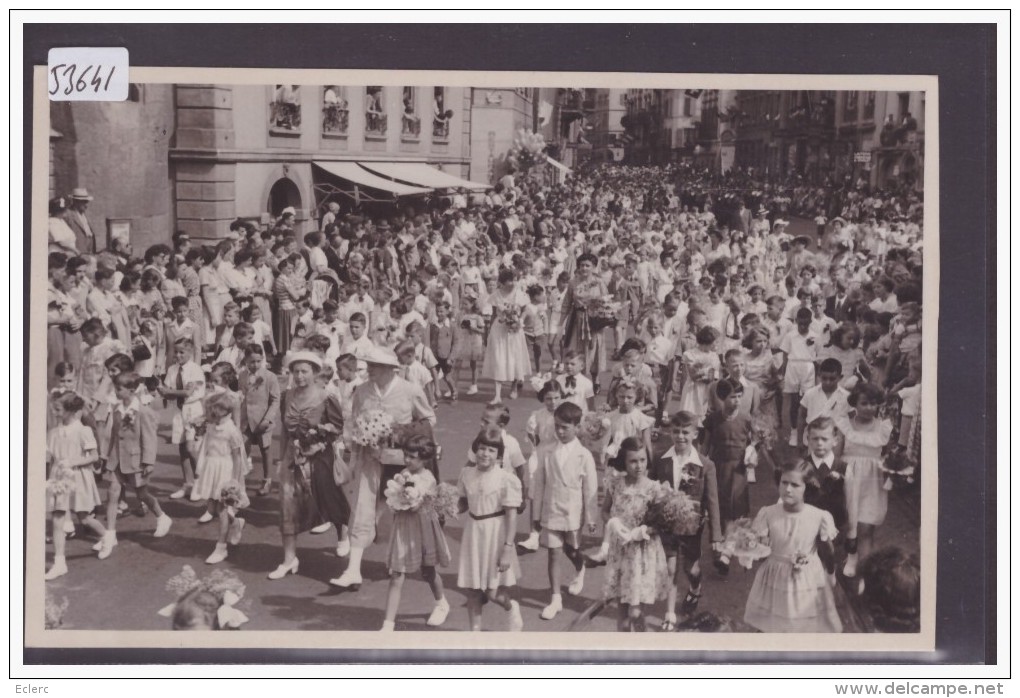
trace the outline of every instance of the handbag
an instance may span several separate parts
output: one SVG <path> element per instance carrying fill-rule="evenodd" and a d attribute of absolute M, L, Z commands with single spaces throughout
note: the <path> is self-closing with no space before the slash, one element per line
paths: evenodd
<path fill-rule="evenodd" d="M 354 465 L 348 459 L 344 458 L 345 449 L 342 440 L 337 440 L 333 445 L 333 478 L 335 483 L 338 487 L 352 481 L 354 476 Z"/>

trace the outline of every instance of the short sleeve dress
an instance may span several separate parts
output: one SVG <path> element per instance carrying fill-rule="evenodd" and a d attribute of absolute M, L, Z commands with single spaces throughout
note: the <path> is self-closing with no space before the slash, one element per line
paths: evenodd
<path fill-rule="evenodd" d="M 208 500 L 218 500 L 223 487 L 232 481 L 238 484 L 242 494 L 243 501 L 240 506 L 248 506 L 247 497 L 244 493 L 244 476 L 250 468 L 250 463 L 246 457 L 243 438 L 238 428 L 231 418 L 227 417 L 218 424 L 208 426 L 200 447 L 197 460 L 197 476 L 191 494 L 191 501 Z M 235 473 L 232 454 L 237 449 L 240 453 L 242 473 Z"/>
<path fill-rule="evenodd" d="M 47 436 L 47 451 L 52 462 L 81 459 L 88 453 L 98 454 L 98 446 L 92 429 L 85 426 L 78 419 L 69 424 L 57 426 L 50 430 Z M 92 468 L 88 466 L 71 468 L 73 483 L 66 492 L 47 494 L 47 511 L 57 511 L 90 512 L 101 503 L 101 496 L 95 481 Z"/>
<path fill-rule="evenodd" d="M 670 581 L 665 554 L 660 538 L 653 534 L 648 541 L 622 541 L 619 536 L 611 536 L 603 593 L 606 599 L 614 598 L 625 604 L 652 604 L 666 595 Z M 610 517 L 619 519 L 623 526 L 630 529 L 640 525 L 649 504 L 659 490 L 660 484 L 646 477 L 631 486 L 624 477 L 610 479 L 607 486 L 612 497 Z"/>
<path fill-rule="evenodd" d="M 468 589 L 493 590 L 502 586 L 513 586 L 520 574 L 520 568 L 514 546 L 506 546 L 506 507 L 516 508 L 522 503 L 522 484 L 512 471 L 494 467 L 484 471 L 475 467 L 464 467 L 457 485 L 461 496 L 468 499 L 468 514 L 462 538 L 457 586 Z M 498 569 L 499 561 L 504 549 L 510 550 L 512 557 L 510 568 L 503 572 Z"/>
<path fill-rule="evenodd" d="M 845 479 L 846 504 L 849 523 L 848 537 L 857 538 L 857 524 L 879 525 L 884 522 L 887 511 L 888 492 L 885 488 L 886 478 L 882 469 L 882 450 L 889 441 L 892 433 L 892 423 L 887 420 L 874 419 L 866 429 L 846 417 L 839 417 L 835 421 L 845 440 L 843 457 L 847 464 Z"/>
<path fill-rule="evenodd" d="M 423 566 L 436 567 L 444 567 L 450 564 L 451 554 L 437 515 L 432 507 L 426 505 L 414 510 L 394 511 L 388 556 L 388 567 L 391 572 L 414 573 L 420 570 Z M 403 474 L 414 482 L 416 487 L 423 492 L 432 491 L 437 487 L 436 480 L 430 470 L 424 469 L 414 475 L 404 469 Z"/>
<path fill-rule="evenodd" d="M 502 321 L 500 313 L 504 308 L 515 307 L 521 310 L 527 305 L 527 296 L 516 288 L 508 294 L 498 290 L 489 297 L 489 301 L 493 308 L 494 321 L 491 328 L 482 369 L 482 376 L 501 382 L 521 381 L 531 373 L 531 367 L 526 338 L 523 327 L 523 318 L 518 321 L 515 328 L 511 328 Z"/>
<path fill-rule="evenodd" d="M 830 541 L 838 533 L 830 513 L 807 504 L 798 512 L 790 512 L 779 503 L 761 508 L 751 527 L 761 537 L 767 537 L 772 552 L 757 572 L 746 603 L 744 621 L 764 632 L 819 633 L 843 632 L 835 600 L 834 592 L 817 552 L 817 540 Z M 798 558 L 803 558 L 803 565 L 794 565 Z"/>

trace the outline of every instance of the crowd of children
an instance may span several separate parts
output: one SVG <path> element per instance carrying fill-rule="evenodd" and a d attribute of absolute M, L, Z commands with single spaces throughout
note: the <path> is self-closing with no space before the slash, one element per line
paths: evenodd
<path fill-rule="evenodd" d="M 157 538 L 173 525 L 149 483 L 162 418 L 177 449 L 182 474 L 170 498 L 206 502 L 200 522 L 219 521 L 219 536 L 207 564 L 221 563 L 241 540 L 249 496 L 272 496 L 283 402 L 292 386 L 287 356 L 309 354 L 322 369 L 313 376 L 340 407 L 343 426 L 333 454 L 338 474 L 355 433 L 352 394 L 367 378 L 365 358 L 381 349 L 393 353 L 395 372 L 434 406 L 479 393 L 479 379 L 492 382 L 492 401 L 457 484 L 465 516 L 456 584 L 469 593 L 470 627 L 480 629 L 482 603 L 492 601 L 506 610 L 508 630 L 524 625 L 512 590 L 519 577 L 518 551 L 547 549 L 550 596 L 540 618 L 552 619 L 563 609 L 561 560 L 574 566 L 566 591 L 581 595 L 587 567 L 606 564 L 605 595 L 621 604 L 621 628 L 643 631 L 648 607 L 665 599 L 664 631 L 696 612 L 703 590 L 702 551 L 706 528 L 717 574 L 726 575 L 733 555 L 732 532 L 743 519 L 771 554 L 757 573 L 744 620 L 763 631 L 840 631 L 833 600 L 836 571 L 854 581 L 885 518 L 889 490 L 920 475 L 921 232 L 918 207 L 871 208 L 852 218 L 821 219 L 820 241 L 792 235 L 767 198 L 748 189 L 736 217 L 714 204 L 710 188 L 671 169 L 602 166 L 550 187 L 529 179 L 501 181 L 496 196 L 453 197 L 449 209 L 375 222 L 360 215 L 330 216 L 323 229 L 298 235 L 292 211 L 267 230 L 240 219 L 215 247 L 195 247 L 184 233 L 134 259 L 121 245 L 117 255 L 49 256 L 48 318 L 49 418 L 47 487 L 54 555 L 46 580 L 68 574 L 65 547 L 76 517 L 99 536 L 98 556 L 111 558 L 126 488 L 154 517 Z M 393 630 L 405 575 L 422 572 L 437 602 L 428 625 L 442 625 L 450 608 L 436 567 L 453 564 L 440 522 L 426 511 L 396 514 L 387 559 L 391 574 L 384 628 Z M 648 504 L 665 489 L 684 493 L 702 513 L 702 525 L 695 534 L 673 535 L 642 524 Z M 407 478 L 428 491 L 438 485 L 424 465 L 442 445 L 416 436 L 403 446 Z M 542 406 L 526 418 L 527 450 L 504 429 L 511 418 L 502 396 L 513 399 L 532 386 Z M 749 487 L 775 474 L 780 501 L 751 512 Z M 582 533 L 594 534 L 602 520 L 606 533 L 599 552 L 583 554 Z M 516 541 L 517 516 L 527 516 L 530 534 Z M 340 555 L 351 550 L 345 531 L 338 528 Z M 104 525 L 100 486 L 108 480 Z M 701 207 L 686 204 L 697 189 Z"/>

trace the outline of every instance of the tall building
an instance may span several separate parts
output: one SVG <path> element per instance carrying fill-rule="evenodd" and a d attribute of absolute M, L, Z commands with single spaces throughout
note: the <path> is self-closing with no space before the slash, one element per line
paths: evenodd
<path fill-rule="evenodd" d="M 837 136 L 835 165 L 838 176 L 866 182 L 873 187 L 886 187 L 895 182 L 903 183 L 918 189 L 923 188 L 924 132 L 926 97 L 925 92 L 844 91 L 836 95 L 836 118 Z"/>
<path fill-rule="evenodd" d="M 530 104 L 524 91 L 510 91 L 504 111 L 514 116 L 495 118 L 481 91 L 458 87 L 412 86 L 131 84 L 128 102 L 118 103 L 51 102 L 51 194 L 68 194 L 73 187 L 87 187 L 95 198 L 88 213 L 101 245 L 105 245 L 104 227 L 126 226 L 136 250 L 167 240 L 176 229 L 187 232 L 200 242 L 222 238 L 236 217 L 267 220 L 289 206 L 297 211 L 298 231 L 314 230 L 327 201 L 336 200 L 344 207 L 401 204 L 421 209 L 434 189 L 458 186 L 471 176 L 483 183 L 491 181 L 484 159 L 479 168 L 471 157 L 473 141 L 495 129 L 500 136 L 495 158 L 505 153 L 516 126 L 530 126 Z M 482 108 L 478 124 L 471 121 L 476 99 Z"/>
<path fill-rule="evenodd" d="M 622 121 L 627 112 L 627 90 L 614 88 L 596 89 L 594 93 L 594 108 L 590 119 L 592 128 L 589 139 L 593 149 L 601 159 L 609 161 L 621 161 L 624 155 L 623 138 L 625 131 Z"/>
<path fill-rule="evenodd" d="M 537 91 L 532 88 L 493 88 L 478 87 L 465 90 L 467 106 L 466 113 L 469 120 L 467 145 L 470 153 L 469 179 L 480 182 L 493 183 L 509 171 L 506 157 L 519 130 L 532 131 L 534 123 L 534 110 Z"/>
<path fill-rule="evenodd" d="M 703 90 L 699 96 L 700 108 L 700 121 L 696 131 L 697 144 L 693 150 L 693 161 L 700 167 L 705 167 L 714 172 L 722 173 L 732 168 L 736 159 L 736 126 L 738 113 L 737 90 Z"/>
<path fill-rule="evenodd" d="M 664 139 L 669 149 L 669 160 L 676 161 L 692 158 L 698 141 L 698 128 L 701 116 L 701 90 L 666 90 L 664 96 L 664 124 L 665 134 Z"/>

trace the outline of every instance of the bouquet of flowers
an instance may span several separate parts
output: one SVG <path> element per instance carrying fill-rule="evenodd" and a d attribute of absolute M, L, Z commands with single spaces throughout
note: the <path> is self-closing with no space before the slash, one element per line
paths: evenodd
<path fill-rule="evenodd" d="M 700 528 L 704 518 L 699 504 L 682 491 L 675 491 L 667 485 L 663 485 L 657 494 L 649 503 L 642 521 L 643 524 L 661 533 L 675 536 L 696 534 Z"/>
<path fill-rule="evenodd" d="M 599 331 L 607 327 L 614 327 L 617 325 L 622 306 L 620 302 L 615 302 L 612 296 L 606 296 L 593 298 L 587 304 L 589 328 L 594 332 Z"/>
<path fill-rule="evenodd" d="M 47 494 L 54 497 L 59 497 L 67 495 L 73 492 L 75 485 L 73 469 L 69 467 L 61 460 L 57 460 L 53 465 L 46 486 Z"/>
<path fill-rule="evenodd" d="M 202 414 L 185 424 L 185 431 L 193 431 L 195 440 L 196 439 L 203 437 L 207 431 L 208 423 L 204 414 Z"/>
<path fill-rule="evenodd" d="M 423 488 L 419 478 L 407 472 L 400 472 L 388 482 L 384 491 L 386 503 L 394 512 L 405 511 L 417 511 L 422 505 L 430 493 L 428 489 Z"/>
<path fill-rule="evenodd" d="M 229 570 L 217 569 L 205 578 L 199 578 L 190 565 L 185 565 L 181 573 L 171 578 L 166 584 L 166 590 L 172 593 L 175 599 L 180 600 L 183 596 L 196 589 L 208 592 L 217 598 L 221 604 L 216 614 L 220 628 L 237 628 L 250 619 L 243 613 L 234 607 L 243 598 L 246 588 L 236 574 Z M 172 617 L 176 608 L 177 600 L 159 610 L 158 614 L 165 617 Z"/>
<path fill-rule="evenodd" d="M 521 330 L 521 312 L 519 307 L 511 303 L 507 303 L 497 307 L 497 319 L 504 324 L 509 332 L 516 332 Z"/>
<path fill-rule="evenodd" d="M 891 489 L 894 482 L 899 481 L 912 485 L 915 481 L 916 468 L 906 456 L 906 450 L 904 447 L 897 445 L 886 455 L 881 464 L 881 469 L 886 478 L 885 485 L 886 489 Z"/>
<path fill-rule="evenodd" d="M 529 379 L 529 383 L 536 393 L 540 391 L 547 381 L 553 380 L 553 374 L 550 372 L 543 374 L 533 374 Z"/>
<path fill-rule="evenodd" d="M 65 597 L 58 603 L 47 591 L 45 595 L 44 620 L 44 625 L 45 629 L 55 629 L 63 626 L 63 617 L 69 605 L 69 600 Z"/>
<path fill-rule="evenodd" d="M 299 459 L 306 460 L 311 457 L 330 448 L 340 435 L 339 431 L 331 424 L 320 424 L 297 431 L 293 444 L 298 448 Z"/>
<path fill-rule="evenodd" d="M 735 557 L 744 568 L 750 569 L 754 561 L 768 556 L 771 552 L 770 547 L 762 542 L 759 537 L 751 528 L 751 522 L 749 518 L 743 517 L 727 525 L 726 535 L 722 547 L 722 553 L 730 557 Z"/>
<path fill-rule="evenodd" d="M 382 410 L 375 409 L 364 412 L 355 419 L 355 429 L 351 439 L 358 444 L 370 448 L 380 448 L 393 434 L 393 417 L 388 413 Z"/>
<path fill-rule="evenodd" d="M 797 574 L 809 564 L 810 558 L 805 552 L 797 552 L 794 556 L 792 563 L 793 569 L 793 574 Z"/>
<path fill-rule="evenodd" d="M 218 502 L 232 511 L 236 511 L 237 509 L 248 505 L 249 501 L 242 486 L 235 480 L 229 480 L 221 489 Z"/>
<path fill-rule="evenodd" d="M 456 518 L 459 514 L 459 507 L 460 493 L 458 489 L 455 485 L 448 483 L 442 482 L 437 485 L 435 489 L 428 494 L 427 500 L 434 510 L 439 518 L 441 522 L 449 519 Z"/>
<path fill-rule="evenodd" d="M 600 405 L 600 409 L 586 413 L 582 418 L 579 431 L 588 440 L 592 442 L 600 441 L 609 431 L 611 424 L 605 412 Z"/>
<path fill-rule="evenodd" d="M 685 363 L 689 376 L 693 381 L 701 383 L 710 383 L 717 378 L 715 366 L 706 361 L 701 361 L 695 360 L 693 361 L 685 361 Z"/>

